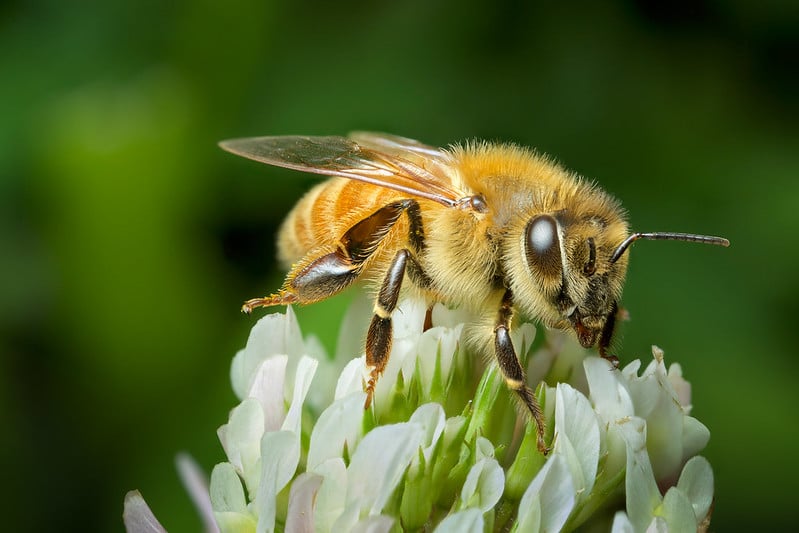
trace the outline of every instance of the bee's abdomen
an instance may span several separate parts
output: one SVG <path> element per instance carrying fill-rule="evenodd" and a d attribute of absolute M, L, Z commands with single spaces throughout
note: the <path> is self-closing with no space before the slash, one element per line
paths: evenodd
<path fill-rule="evenodd" d="M 284 266 L 288 267 L 313 250 L 324 248 L 334 249 L 341 236 L 356 223 L 389 202 L 398 195 L 395 191 L 344 178 L 332 178 L 313 187 L 295 206 L 284 221 L 278 235 L 278 256 Z"/>

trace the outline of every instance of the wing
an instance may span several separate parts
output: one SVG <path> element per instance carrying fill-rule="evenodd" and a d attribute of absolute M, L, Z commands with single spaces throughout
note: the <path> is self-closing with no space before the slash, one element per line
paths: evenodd
<path fill-rule="evenodd" d="M 453 186 L 451 159 L 447 152 L 405 138 L 380 134 L 356 133 L 354 140 L 338 136 L 286 136 L 245 138 L 222 141 L 219 146 L 229 152 L 263 163 L 318 174 L 348 178 L 399 191 L 421 198 L 432 200 L 448 207 L 463 205 L 462 198 L 468 195 Z"/>
<path fill-rule="evenodd" d="M 382 151 L 388 154 L 399 155 L 406 155 L 411 154 L 423 157 L 444 161 L 449 161 L 449 155 L 439 148 L 428 145 L 415 140 L 399 136 L 378 132 L 354 131 L 349 134 L 348 138 L 365 147 Z"/>

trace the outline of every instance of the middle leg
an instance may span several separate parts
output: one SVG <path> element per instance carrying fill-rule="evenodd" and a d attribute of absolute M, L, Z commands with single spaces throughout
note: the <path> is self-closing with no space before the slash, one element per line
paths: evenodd
<path fill-rule="evenodd" d="M 519 361 L 510 336 L 510 326 L 513 313 L 511 291 L 507 290 L 502 300 L 494 332 L 494 341 L 495 353 L 499 367 L 505 379 L 507 386 L 518 395 L 522 402 L 529 411 L 537 426 L 537 447 L 543 454 L 547 454 L 549 450 L 544 441 L 544 435 L 545 429 L 543 412 L 532 389 L 527 385 L 525 373 Z"/>
<path fill-rule="evenodd" d="M 365 388 L 367 395 L 364 408 L 368 409 L 371 404 L 377 380 L 383 372 L 388 362 L 392 344 L 393 328 L 391 315 L 396 308 L 405 272 L 412 269 L 421 270 L 420 265 L 408 249 L 401 249 L 395 255 L 385 275 L 374 305 L 374 314 L 367 333 L 365 348 L 367 366 L 371 369 L 369 378 Z"/>

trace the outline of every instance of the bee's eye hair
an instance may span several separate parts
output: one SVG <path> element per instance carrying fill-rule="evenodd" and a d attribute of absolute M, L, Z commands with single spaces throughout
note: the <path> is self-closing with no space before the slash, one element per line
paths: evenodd
<path fill-rule="evenodd" d="M 556 220 L 551 215 L 542 215 L 532 218 L 527 226 L 525 244 L 527 259 L 530 264 L 546 275 L 555 275 L 560 273 L 561 263 L 561 253 L 558 234 L 558 228 Z"/>

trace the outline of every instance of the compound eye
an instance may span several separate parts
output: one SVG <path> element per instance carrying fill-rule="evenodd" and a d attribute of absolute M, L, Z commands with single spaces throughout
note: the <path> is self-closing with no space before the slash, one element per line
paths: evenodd
<path fill-rule="evenodd" d="M 546 276 L 560 276 L 561 266 L 561 252 L 558 234 L 557 221 L 550 215 L 541 215 L 531 219 L 527 226 L 525 244 L 527 260 L 531 267 L 536 269 Z"/>

